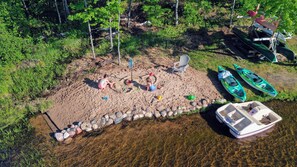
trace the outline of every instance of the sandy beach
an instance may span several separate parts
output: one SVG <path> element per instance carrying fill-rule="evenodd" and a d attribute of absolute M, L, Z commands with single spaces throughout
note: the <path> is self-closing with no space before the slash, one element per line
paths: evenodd
<path fill-rule="evenodd" d="M 189 67 L 184 74 L 171 72 L 171 68 L 178 59 L 173 59 L 166 57 L 157 57 L 149 58 L 139 57 L 134 59 L 135 65 L 132 72 L 133 78 L 133 84 L 127 86 L 124 81 L 131 78 L 131 71 L 127 66 L 128 62 L 122 62 L 123 65 L 119 66 L 113 63 L 97 69 L 94 73 L 86 75 L 81 79 L 74 82 L 67 86 L 62 88 L 54 94 L 46 98 L 54 103 L 47 113 L 50 117 L 61 130 L 68 125 L 78 121 L 89 121 L 94 119 L 98 119 L 105 114 L 114 113 L 118 111 L 124 112 L 152 112 L 156 110 L 160 111 L 167 109 L 173 109 L 179 106 L 190 108 L 190 101 L 185 97 L 191 94 L 196 96 L 195 100 L 199 106 L 203 99 L 209 102 L 222 97 L 216 88 L 205 72 L 201 72 Z M 97 88 L 98 81 L 104 74 L 108 74 L 111 81 L 115 83 L 115 88 L 108 88 L 103 91 Z M 146 78 L 150 72 L 154 73 L 153 82 L 157 85 L 162 87 L 154 91 L 146 91 Z M 155 96 L 162 96 L 162 100 L 158 100 Z"/>

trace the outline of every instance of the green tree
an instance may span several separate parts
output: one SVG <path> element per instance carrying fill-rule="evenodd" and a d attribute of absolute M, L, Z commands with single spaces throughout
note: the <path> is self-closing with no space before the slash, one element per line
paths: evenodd
<path fill-rule="evenodd" d="M 201 25 L 203 24 L 203 20 L 206 14 L 210 11 L 211 7 L 211 3 L 209 1 L 205 0 L 202 0 L 197 2 L 195 1 L 189 1 L 184 3 L 184 14 L 183 12 L 185 23 L 188 25 Z"/>
<path fill-rule="evenodd" d="M 98 26 L 102 28 L 109 28 L 110 40 L 110 48 L 113 49 L 113 35 L 112 28 L 118 28 L 119 30 L 119 20 L 118 18 L 120 13 L 124 12 L 123 11 L 122 3 L 120 1 L 116 0 L 108 0 L 106 3 L 99 7 L 98 6 L 99 2 L 96 0 L 89 4 L 88 8 L 83 7 L 81 3 L 73 4 L 72 3 L 71 8 L 76 10 L 77 11 L 74 15 L 70 15 L 69 18 L 71 20 L 80 20 L 84 22 L 85 23 L 90 23 L 90 25 L 94 26 Z"/>
<path fill-rule="evenodd" d="M 154 26 L 162 26 L 166 23 L 170 22 L 171 19 L 172 21 L 173 13 L 170 8 L 164 8 L 159 4 L 160 2 L 160 0 L 145 0 L 145 2 L 143 6 L 143 11 L 146 13 L 147 17 L 148 20 L 151 21 Z"/>
<path fill-rule="evenodd" d="M 296 13 L 297 9 L 297 0 L 241 0 L 239 1 L 242 6 L 243 7 L 239 9 L 241 13 L 241 14 L 245 14 L 249 10 L 254 10 L 257 5 L 257 4 L 261 4 L 259 12 L 264 14 L 266 18 L 276 18 L 280 20 L 279 29 L 280 30 L 285 30 L 289 32 L 297 33 L 297 28 L 295 24 L 297 21 L 297 17 Z"/>

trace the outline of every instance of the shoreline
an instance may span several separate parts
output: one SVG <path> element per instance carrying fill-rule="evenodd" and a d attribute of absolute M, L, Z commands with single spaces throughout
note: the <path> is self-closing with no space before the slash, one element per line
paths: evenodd
<path fill-rule="evenodd" d="M 180 106 L 176 108 L 167 109 L 158 111 L 157 109 L 153 112 L 141 113 L 133 112 L 135 113 L 129 112 L 124 113 L 120 111 L 115 113 L 110 113 L 104 114 L 101 118 L 88 121 L 83 121 L 75 122 L 62 130 L 57 132 L 54 132 L 54 136 L 57 141 L 67 144 L 71 142 L 73 137 L 75 137 L 83 132 L 91 133 L 92 132 L 103 131 L 103 129 L 108 127 L 112 125 L 116 125 L 124 122 L 128 122 L 135 121 L 143 119 L 163 119 L 161 120 L 173 119 L 183 115 L 191 115 L 193 114 L 207 111 L 207 109 L 219 104 L 220 105 L 226 103 L 226 99 L 220 99 L 213 101 L 209 103 L 204 99 L 201 100 L 201 105 L 193 101 L 190 102 L 192 107 L 190 108 Z M 45 120 L 51 129 L 50 123 L 46 118 Z"/>

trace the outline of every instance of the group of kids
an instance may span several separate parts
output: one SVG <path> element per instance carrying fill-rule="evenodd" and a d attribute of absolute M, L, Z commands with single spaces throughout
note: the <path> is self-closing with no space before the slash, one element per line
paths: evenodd
<path fill-rule="evenodd" d="M 109 84 L 110 89 L 111 88 L 115 86 L 113 85 L 116 83 L 109 81 L 108 76 L 106 73 L 103 78 L 99 80 L 98 84 L 98 88 L 103 91 Z M 153 91 L 157 89 L 157 87 L 153 84 L 151 76 L 152 78 L 154 75 L 153 73 L 149 73 L 149 75 L 146 79 L 146 90 L 149 91 Z"/>

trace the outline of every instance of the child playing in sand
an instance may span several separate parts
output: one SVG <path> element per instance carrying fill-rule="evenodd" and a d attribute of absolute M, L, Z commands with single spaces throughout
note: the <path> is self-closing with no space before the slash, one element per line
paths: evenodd
<path fill-rule="evenodd" d="M 103 78 L 104 79 L 100 79 L 98 84 L 98 88 L 101 89 L 102 89 L 102 92 L 106 87 L 108 84 L 111 88 L 112 87 L 114 83 L 109 81 L 108 79 L 108 75 L 106 73 Z"/>
<path fill-rule="evenodd" d="M 146 90 L 149 91 L 153 91 L 157 88 L 156 87 L 153 83 L 151 77 L 152 76 L 155 74 L 151 73 L 150 73 L 148 77 L 146 79 L 147 85 L 146 86 Z"/>

